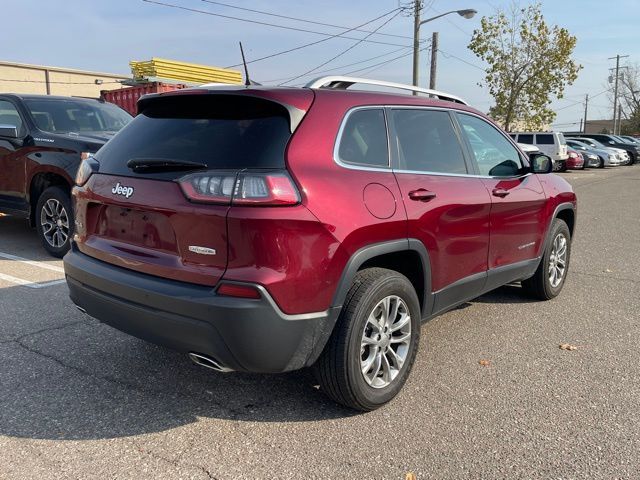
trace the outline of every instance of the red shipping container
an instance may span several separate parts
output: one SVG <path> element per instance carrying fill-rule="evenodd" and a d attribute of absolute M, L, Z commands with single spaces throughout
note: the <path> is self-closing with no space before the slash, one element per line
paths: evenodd
<path fill-rule="evenodd" d="M 151 82 L 116 90 L 105 90 L 101 91 L 101 98 L 105 101 L 115 104 L 122 108 L 134 116 L 137 115 L 137 100 L 143 95 L 151 93 L 159 93 L 177 90 L 189 87 L 183 84 L 173 84 L 158 82 Z"/>

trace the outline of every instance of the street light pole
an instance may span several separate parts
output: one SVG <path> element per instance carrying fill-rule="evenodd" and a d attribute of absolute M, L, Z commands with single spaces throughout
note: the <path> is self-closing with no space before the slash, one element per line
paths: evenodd
<path fill-rule="evenodd" d="M 415 0 L 414 7 L 414 32 L 413 65 L 413 85 L 418 87 L 419 75 L 418 76 L 419 68 L 419 35 L 420 27 L 424 24 L 453 13 L 456 13 L 467 19 L 471 18 L 478 12 L 474 9 L 454 10 L 420 21 L 420 14 L 422 6 L 421 0 Z"/>

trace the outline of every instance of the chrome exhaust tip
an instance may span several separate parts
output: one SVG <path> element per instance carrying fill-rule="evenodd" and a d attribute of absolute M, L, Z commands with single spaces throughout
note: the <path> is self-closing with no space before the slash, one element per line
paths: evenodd
<path fill-rule="evenodd" d="M 192 362 L 198 365 L 214 370 L 218 372 L 225 373 L 232 372 L 233 369 L 224 366 L 218 361 L 213 358 L 206 355 L 192 352 L 189 352 L 188 355 Z"/>

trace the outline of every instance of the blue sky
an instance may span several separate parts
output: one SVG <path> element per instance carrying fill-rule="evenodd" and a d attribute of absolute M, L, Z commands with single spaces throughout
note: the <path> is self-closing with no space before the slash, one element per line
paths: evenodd
<path fill-rule="evenodd" d="M 3 25 L 0 31 L 0 60 L 51 65 L 119 73 L 129 73 L 129 60 L 144 60 L 155 56 L 220 66 L 234 65 L 239 61 L 238 40 L 242 40 L 249 60 L 325 38 L 316 34 L 292 31 L 159 6 L 138 0 L 3 0 Z M 596 95 L 607 88 L 608 69 L 616 62 L 607 59 L 618 53 L 631 56 L 625 61 L 640 62 L 640 0 L 597 1 L 593 0 L 547 0 L 542 3 L 544 16 L 549 23 L 563 26 L 579 38 L 574 56 L 584 67 L 577 80 L 553 106 L 559 113 L 555 121 L 559 129 L 574 129 L 582 116 L 584 94 Z M 475 18 L 466 20 L 456 15 L 451 15 L 422 26 L 421 38 L 428 40 L 435 29 L 439 32 L 441 53 L 438 59 L 438 88 L 461 96 L 482 111 L 489 109 L 491 100 L 486 91 L 477 85 L 483 78 L 482 63 L 466 47 L 482 15 L 492 15 L 496 6 L 508 6 L 511 0 L 426 0 L 425 18 L 450 10 L 473 8 L 479 12 Z M 392 45 L 387 45 L 349 40 L 339 38 L 250 65 L 250 74 L 259 81 L 293 77 L 320 65 L 353 45 L 350 50 L 318 71 L 362 61 L 376 56 L 380 58 L 332 72 L 340 73 L 380 63 L 411 52 L 409 38 L 385 36 L 369 37 Z M 224 3 L 348 27 L 359 25 L 386 13 L 398 6 L 398 0 L 352 0 L 348 2 L 333 0 L 252 0 L 220 0 Z M 167 3 L 232 16 L 337 34 L 339 29 L 259 15 L 197 0 L 158 0 Z M 411 55 L 357 74 L 365 76 L 407 83 L 411 83 Z M 399 15 L 381 28 L 378 32 L 409 37 L 412 33 L 412 17 Z M 610 99 L 605 93 L 591 101 L 589 119 L 611 117 Z M 421 58 L 421 85 L 428 83 L 428 56 L 425 51 Z M 362 28 L 376 28 L 391 17 L 387 16 Z M 297 80 L 301 82 L 314 77 L 310 75 Z"/>

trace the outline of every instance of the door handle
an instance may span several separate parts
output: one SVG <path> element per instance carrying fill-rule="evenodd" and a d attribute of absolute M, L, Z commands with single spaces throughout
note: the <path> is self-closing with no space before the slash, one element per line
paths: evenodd
<path fill-rule="evenodd" d="M 495 188 L 492 190 L 492 194 L 497 197 L 503 198 L 507 196 L 510 192 L 508 190 L 501 188 Z"/>
<path fill-rule="evenodd" d="M 427 202 L 431 200 L 436 197 L 436 193 L 421 188 L 413 191 L 409 191 L 408 195 L 410 199 L 416 201 Z"/>

